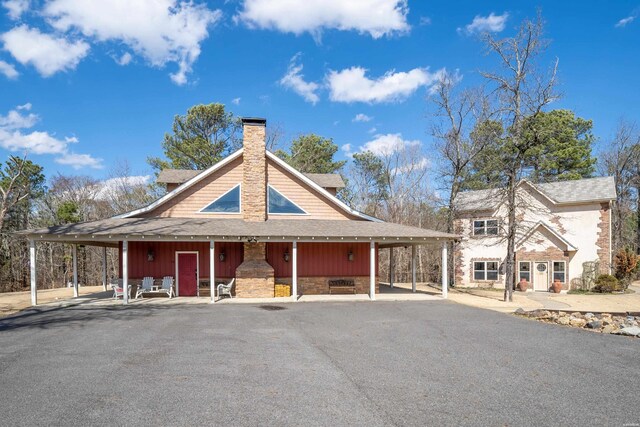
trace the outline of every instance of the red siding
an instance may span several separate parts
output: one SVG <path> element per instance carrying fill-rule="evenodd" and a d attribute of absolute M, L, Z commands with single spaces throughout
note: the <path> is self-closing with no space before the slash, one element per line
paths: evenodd
<path fill-rule="evenodd" d="M 274 274 L 276 278 L 283 278 L 292 277 L 292 243 L 282 242 L 276 243 L 267 243 L 267 261 L 274 269 Z M 284 262 L 284 254 L 287 250 L 290 257 L 289 262 Z"/>
<path fill-rule="evenodd" d="M 349 276 L 369 276 L 369 243 L 298 243 L 298 277 Z M 199 275 L 201 279 L 209 279 L 209 242 L 129 242 L 129 279 L 141 279 L 146 276 L 158 278 L 165 276 L 175 276 L 175 251 L 199 251 Z M 233 242 L 216 242 L 216 278 L 227 279 L 235 277 L 235 270 L 243 261 L 243 243 Z M 270 243 L 267 246 L 267 262 L 274 267 L 275 278 L 290 278 L 292 274 L 292 244 L 287 242 Z M 148 261 L 147 255 L 150 248 L 154 250 L 154 261 Z M 284 262 L 284 253 L 288 250 L 290 257 L 289 262 Z M 354 261 L 348 261 L 349 250 L 354 254 Z M 219 257 L 220 252 L 225 252 L 225 260 L 220 262 Z M 120 277 L 122 277 L 122 264 L 120 260 Z M 122 244 L 120 244 L 120 256 L 122 252 Z M 376 264 L 376 275 L 379 268 Z"/>
<path fill-rule="evenodd" d="M 369 243 L 298 243 L 298 277 L 345 276 L 369 276 Z M 275 277 L 287 278 L 292 276 L 292 259 L 288 262 L 284 262 L 284 254 L 286 249 L 292 255 L 292 243 L 267 243 L 267 260 L 274 268 Z M 349 250 L 354 254 L 354 260 L 349 262 L 348 257 Z M 376 260 L 377 258 L 377 245 L 376 247 Z M 378 267 L 376 264 L 376 273 Z"/>
<path fill-rule="evenodd" d="M 204 279 L 209 279 L 209 242 L 129 242 L 129 279 L 140 279 L 148 275 L 157 278 L 165 276 L 175 276 L 175 251 L 199 251 L 199 278 Z M 216 278 L 234 278 L 236 268 L 243 260 L 243 243 L 216 242 Z M 148 261 L 147 255 L 150 248 L 154 253 L 154 261 Z M 225 261 L 221 262 L 218 256 L 223 250 L 225 254 Z M 120 256 L 119 271 L 122 278 L 122 264 Z M 122 242 L 119 246 L 120 255 L 122 254 Z"/>

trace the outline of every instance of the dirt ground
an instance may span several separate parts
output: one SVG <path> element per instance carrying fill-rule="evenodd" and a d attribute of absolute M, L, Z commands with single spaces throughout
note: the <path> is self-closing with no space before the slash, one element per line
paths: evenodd
<path fill-rule="evenodd" d="M 15 313 L 31 306 L 31 298 L 29 290 L 18 292 L 0 293 L 0 317 L 7 316 Z M 73 299 L 73 288 L 57 288 L 55 289 L 38 290 L 37 296 L 38 298 L 38 304 L 42 304 Z M 102 286 L 84 286 L 79 288 L 79 296 L 85 297 L 104 292 Z"/>

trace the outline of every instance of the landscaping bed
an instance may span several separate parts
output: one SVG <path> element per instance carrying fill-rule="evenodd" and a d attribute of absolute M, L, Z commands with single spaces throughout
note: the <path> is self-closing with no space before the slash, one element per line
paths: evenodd
<path fill-rule="evenodd" d="M 640 313 L 597 313 L 567 312 L 556 310 L 539 310 L 526 311 L 520 308 L 515 311 L 516 315 L 533 319 L 540 321 L 579 328 L 582 328 L 601 333 L 640 337 Z"/>

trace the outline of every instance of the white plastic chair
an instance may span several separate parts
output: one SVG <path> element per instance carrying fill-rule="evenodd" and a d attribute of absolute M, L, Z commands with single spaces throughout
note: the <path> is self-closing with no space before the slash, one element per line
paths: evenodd
<path fill-rule="evenodd" d="M 162 280 L 162 284 L 160 289 L 158 289 L 158 292 L 168 293 L 167 294 L 169 298 L 172 298 L 172 296 L 175 296 L 173 285 L 174 278 L 171 276 L 165 276 Z"/>
<path fill-rule="evenodd" d="M 218 284 L 217 289 L 218 298 L 222 298 L 222 295 L 228 295 L 232 299 L 232 295 L 231 291 L 235 281 L 235 277 L 227 284 L 222 283 Z"/>
<path fill-rule="evenodd" d="M 112 283 L 110 284 L 114 292 L 113 296 L 114 300 L 124 296 L 124 292 L 123 288 L 122 281 L 120 278 L 117 283 Z M 129 293 L 130 294 L 131 289 L 131 285 L 127 285 Z"/>
<path fill-rule="evenodd" d="M 135 299 L 137 299 L 145 293 L 154 291 L 153 287 L 154 281 L 153 277 L 144 277 L 140 286 L 137 290 L 136 294 Z"/>

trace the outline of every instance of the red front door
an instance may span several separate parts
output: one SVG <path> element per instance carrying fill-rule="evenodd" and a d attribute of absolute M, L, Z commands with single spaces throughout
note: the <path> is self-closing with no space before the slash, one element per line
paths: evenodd
<path fill-rule="evenodd" d="M 178 296 L 197 296 L 197 271 L 198 257 L 196 253 L 178 253 Z"/>

